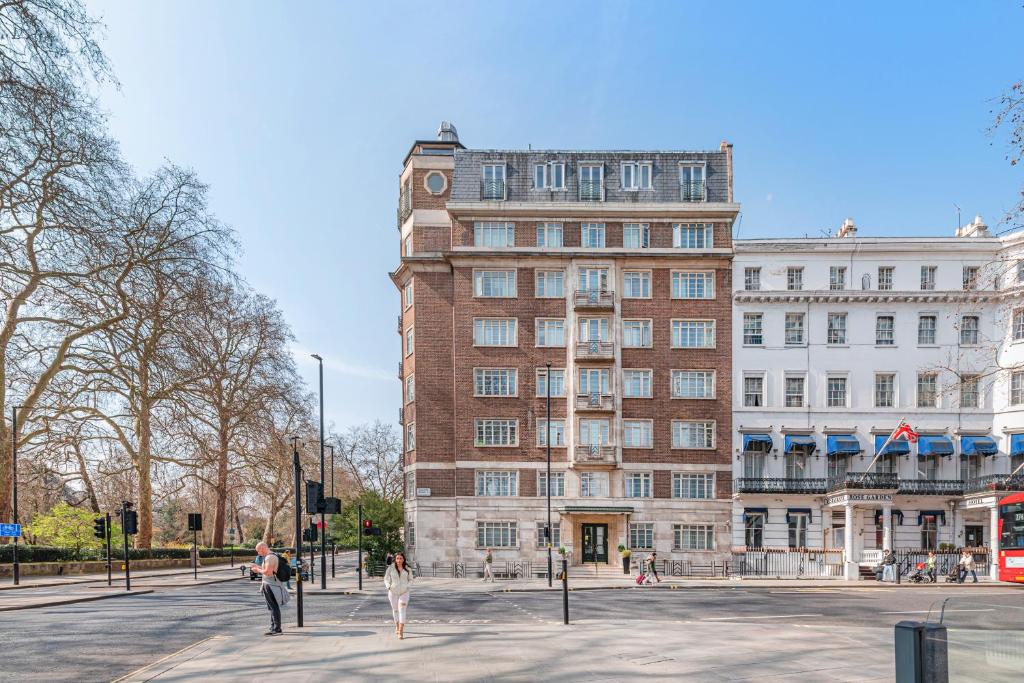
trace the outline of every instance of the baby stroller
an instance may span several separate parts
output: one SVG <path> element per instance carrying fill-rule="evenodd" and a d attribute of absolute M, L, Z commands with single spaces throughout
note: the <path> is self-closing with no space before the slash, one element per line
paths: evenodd
<path fill-rule="evenodd" d="M 959 581 L 960 567 L 959 563 L 952 561 L 950 564 L 945 576 L 945 582 L 950 583 L 956 583 Z"/>
<path fill-rule="evenodd" d="M 907 575 L 907 580 L 912 583 L 923 583 L 929 579 L 925 573 L 926 563 L 920 562 L 915 565 L 913 570 Z"/>

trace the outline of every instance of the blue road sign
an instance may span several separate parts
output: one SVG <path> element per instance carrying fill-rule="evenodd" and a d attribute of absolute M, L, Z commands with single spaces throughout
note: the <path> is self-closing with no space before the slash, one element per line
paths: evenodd
<path fill-rule="evenodd" d="M 21 537 L 21 524 L 0 524 L 0 537 Z"/>

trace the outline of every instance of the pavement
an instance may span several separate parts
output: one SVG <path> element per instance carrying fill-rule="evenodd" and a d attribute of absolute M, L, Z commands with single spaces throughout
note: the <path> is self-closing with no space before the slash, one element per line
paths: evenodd
<path fill-rule="evenodd" d="M 31 589 L 35 588 L 106 582 L 107 578 L 106 572 L 59 576 L 22 576 L 18 586 L 10 582 L 0 586 L 0 591 Z M 193 572 L 192 568 L 175 567 L 157 570 L 131 570 L 131 578 L 133 582 L 140 579 L 159 577 L 192 576 Z M 200 566 L 197 574 L 204 575 L 212 573 L 232 572 L 241 575 L 240 568 L 251 559 L 247 557 L 236 562 L 234 568 L 228 564 L 220 565 Z M 112 572 L 112 579 L 114 583 L 124 583 L 124 572 L 120 570 L 121 563 L 117 562 Z"/>

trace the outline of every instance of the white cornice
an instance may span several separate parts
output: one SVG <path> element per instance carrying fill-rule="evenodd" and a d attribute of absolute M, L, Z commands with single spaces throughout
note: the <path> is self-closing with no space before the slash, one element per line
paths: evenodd
<path fill-rule="evenodd" d="M 484 217 L 498 216 L 505 218 L 518 216 L 531 217 L 558 217 L 562 220 L 569 220 L 566 216 L 577 216 L 583 218 L 608 217 L 620 220 L 624 217 L 663 217 L 682 222 L 692 217 L 704 220 L 733 221 L 740 211 L 740 205 L 735 203 L 709 202 L 611 202 L 607 201 L 563 202 L 539 201 L 524 202 L 520 201 L 481 201 L 477 202 L 447 202 L 447 209 L 454 217 L 471 220 L 480 220 Z"/>
<path fill-rule="evenodd" d="M 1020 296 L 1022 290 L 1017 288 L 1013 290 L 1001 291 L 962 291 L 958 290 L 940 291 L 920 291 L 832 290 L 770 291 L 750 291 L 742 290 L 734 293 L 734 303 L 924 303 L 986 303 L 1010 297 Z"/>

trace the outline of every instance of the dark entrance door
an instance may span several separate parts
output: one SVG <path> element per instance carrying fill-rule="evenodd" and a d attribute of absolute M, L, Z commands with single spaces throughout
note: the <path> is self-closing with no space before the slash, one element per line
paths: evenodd
<path fill-rule="evenodd" d="M 582 524 L 582 525 L 583 549 L 582 554 L 583 558 L 583 562 L 608 562 L 608 524 Z"/>
<path fill-rule="evenodd" d="M 979 525 L 965 525 L 965 547 L 976 547 L 983 546 L 983 526 Z"/>

